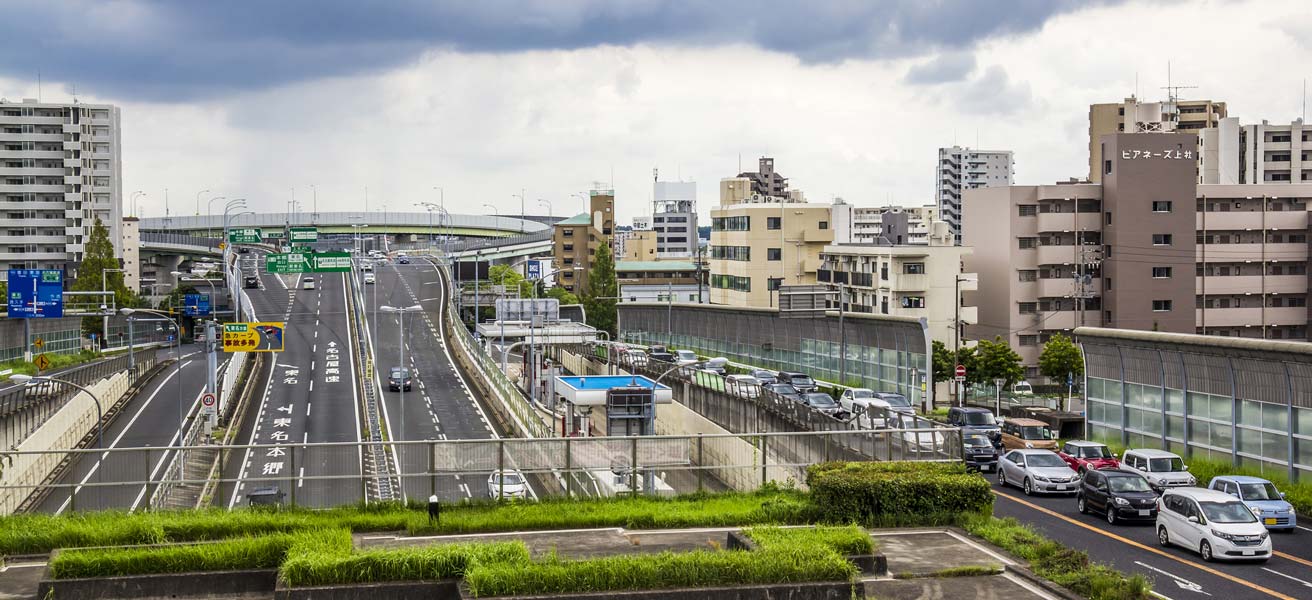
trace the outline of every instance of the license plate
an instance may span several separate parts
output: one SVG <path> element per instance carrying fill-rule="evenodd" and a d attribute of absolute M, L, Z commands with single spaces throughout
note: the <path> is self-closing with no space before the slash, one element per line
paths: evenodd
<path fill-rule="evenodd" d="M 1242 553 L 1243 556 L 1254 556 L 1257 552 L 1253 550 L 1243 550 Z"/>
<path fill-rule="evenodd" d="M 1139 509 L 1138 512 L 1139 516 L 1147 516 L 1151 513 L 1149 509 Z"/>
<path fill-rule="evenodd" d="M 1273 518 L 1265 518 L 1264 520 L 1264 524 L 1267 525 L 1276 525 L 1277 523 L 1277 519 Z"/>
<path fill-rule="evenodd" d="M 1067 485 L 1061 484 L 1060 484 L 1055 487 L 1059 491 L 1063 491 L 1067 490 Z"/>

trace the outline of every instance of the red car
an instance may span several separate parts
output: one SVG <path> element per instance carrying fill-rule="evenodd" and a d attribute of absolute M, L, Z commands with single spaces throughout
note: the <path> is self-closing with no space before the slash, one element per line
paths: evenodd
<path fill-rule="evenodd" d="M 1066 442 L 1062 448 L 1058 451 L 1058 455 L 1074 470 L 1081 473 L 1090 468 L 1095 469 L 1118 468 L 1120 464 L 1115 454 L 1111 453 L 1105 444 L 1089 441 L 1076 440 Z"/>

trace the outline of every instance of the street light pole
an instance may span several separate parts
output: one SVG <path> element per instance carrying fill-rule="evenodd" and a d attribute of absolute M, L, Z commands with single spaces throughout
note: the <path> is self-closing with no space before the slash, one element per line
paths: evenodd
<path fill-rule="evenodd" d="M 108 321 L 110 308 L 106 298 L 109 294 L 109 290 L 107 286 L 107 272 L 114 272 L 124 273 L 125 269 L 108 268 L 110 269 L 102 269 L 102 301 L 104 307 L 102 313 L 102 340 L 106 348 L 108 348 L 108 330 L 109 326 Z"/>
<path fill-rule="evenodd" d="M 211 191 L 207 189 L 197 192 L 196 197 L 196 205 L 195 209 L 196 213 L 196 216 L 200 216 L 200 208 L 201 196 L 206 193 Z"/>
<path fill-rule="evenodd" d="M 56 383 L 69 386 L 88 394 L 95 403 L 97 413 L 95 450 L 101 450 L 103 443 L 103 412 L 101 402 L 94 392 L 83 386 L 66 380 L 45 376 L 34 376 L 23 374 L 14 374 L 9 376 L 10 381 L 21 384 L 28 385 L 34 383 L 47 382 Z M 97 484 L 101 483 L 100 469 L 97 468 Z M 76 488 L 70 492 L 70 497 L 77 492 Z M 101 493 L 97 490 L 97 499 Z"/>
<path fill-rule="evenodd" d="M 398 314 L 398 344 L 400 355 L 401 381 L 399 386 L 400 396 L 399 402 L 401 415 L 399 432 L 396 439 L 400 441 L 405 441 L 405 407 L 404 403 L 405 393 L 405 383 L 410 371 L 405 361 L 404 324 L 404 315 L 408 312 L 418 312 L 423 310 L 420 305 L 412 305 L 412 306 L 400 308 L 389 306 L 379 307 L 384 312 Z"/>
<path fill-rule="evenodd" d="M 180 326 L 176 320 L 169 314 L 163 311 L 151 309 L 123 307 L 119 311 L 122 315 L 129 316 L 139 312 L 153 314 L 165 318 L 174 328 L 177 345 L 175 347 L 175 376 L 177 380 L 177 407 L 179 444 L 181 443 L 184 434 L 183 430 L 185 422 L 184 413 L 182 407 L 181 378 L 180 374 L 181 362 L 180 348 L 182 340 Z"/>

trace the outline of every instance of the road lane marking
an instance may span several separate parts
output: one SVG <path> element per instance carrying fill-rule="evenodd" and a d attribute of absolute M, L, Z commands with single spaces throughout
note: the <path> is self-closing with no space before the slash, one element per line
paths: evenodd
<path fill-rule="evenodd" d="M 994 490 L 989 490 L 997 496 L 1012 501 L 1063 521 L 1123 543 L 1130 546 L 1152 553 L 1182 564 L 1244 586 L 1267 595 L 1284 600 L 1297 600 L 1292 597 L 1258 585 L 1249 581 L 1209 567 L 1189 561 L 1159 549 L 1126 538 L 1029 502 Z"/>
<path fill-rule="evenodd" d="M 1312 567 L 1312 562 L 1305 559 L 1275 551 L 1273 549 L 1273 555 L 1293 561 L 1302 564 L 1302 565 Z"/>
<path fill-rule="evenodd" d="M 1312 588 L 1312 583 L 1283 573 L 1266 567 L 1261 567 L 1261 569 L 1274 574 L 1294 581 L 1299 583 L 1305 587 Z"/>
<path fill-rule="evenodd" d="M 244 480 L 251 462 L 252 448 L 248 447 L 245 451 L 242 466 L 239 472 L 238 483 L 234 488 L 228 507 L 229 511 L 234 508 L 241 490 L 244 486 Z M 273 377 L 276 372 L 275 368 L 271 367 L 266 382 L 265 392 L 256 415 L 256 424 L 261 423 L 264 412 L 271 394 Z M 258 429 L 253 427 L 247 446 L 254 445 L 257 438 Z M 282 366 L 287 369 L 292 367 L 275 363 L 275 366 Z"/>
<path fill-rule="evenodd" d="M 312 403 L 311 403 L 307 401 L 305 417 L 310 415 Z"/>
<path fill-rule="evenodd" d="M 1174 574 L 1140 561 L 1134 561 L 1134 563 L 1144 568 L 1167 576 L 1182 589 L 1193 592 L 1200 593 L 1207 596 L 1213 595 L 1203 590 L 1201 585 L 1183 578 Z"/>

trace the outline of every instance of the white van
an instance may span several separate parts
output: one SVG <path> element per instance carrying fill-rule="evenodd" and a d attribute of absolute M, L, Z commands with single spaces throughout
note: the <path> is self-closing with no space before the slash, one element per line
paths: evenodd
<path fill-rule="evenodd" d="M 302 281 L 302 290 L 315 290 L 315 279 L 312 277 L 305 277 Z"/>
<path fill-rule="evenodd" d="M 1203 561 L 1249 559 L 1266 562 L 1272 554 L 1272 542 L 1266 528 L 1244 503 L 1224 492 L 1190 487 L 1168 489 L 1160 498 L 1156 524 L 1159 544 L 1163 546 L 1176 545 L 1199 553 Z"/>

